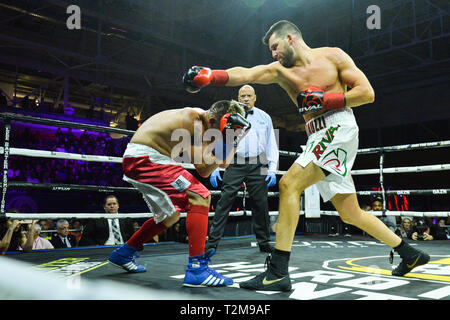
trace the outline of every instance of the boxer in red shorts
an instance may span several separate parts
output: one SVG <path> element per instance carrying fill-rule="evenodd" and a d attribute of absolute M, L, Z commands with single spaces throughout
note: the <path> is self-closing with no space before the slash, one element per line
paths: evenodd
<path fill-rule="evenodd" d="M 163 111 L 147 119 L 136 132 L 128 145 L 123 157 L 124 180 L 130 183 L 141 192 L 153 215 L 124 245 L 112 252 L 109 258 L 109 262 L 126 270 L 131 273 L 145 272 L 146 268 L 135 261 L 136 251 L 143 250 L 143 245 L 178 221 L 181 212 L 187 212 L 186 225 L 189 242 L 189 260 L 183 286 L 224 286 L 233 284 L 232 280 L 221 275 L 207 266 L 214 251 L 205 253 L 205 245 L 211 196 L 209 190 L 181 165 L 180 162 L 192 163 L 199 175 L 206 178 L 218 167 L 226 168 L 233 158 L 236 145 L 251 127 L 245 116 L 245 108 L 236 101 L 221 100 L 215 103 L 207 110 L 196 108 L 186 108 Z"/>

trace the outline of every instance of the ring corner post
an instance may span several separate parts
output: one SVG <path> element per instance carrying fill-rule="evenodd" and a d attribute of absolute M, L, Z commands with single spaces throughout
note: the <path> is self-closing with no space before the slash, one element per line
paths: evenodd
<path fill-rule="evenodd" d="M 6 196 L 8 184 L 8 172 L 9 166 L 8 164 L 10 148 L 10 142 L 11 122 L 9 119 L 4 119 L 5 130 L 5 134 L 3 148 L 3 170 L 2 185 L 1 183 L 2 189 L 2 196 L 0 208 L 0 216 L 6 216 Z"/>

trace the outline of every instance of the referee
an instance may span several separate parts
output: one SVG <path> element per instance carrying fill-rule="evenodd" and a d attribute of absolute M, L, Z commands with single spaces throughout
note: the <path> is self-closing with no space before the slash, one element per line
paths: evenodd
<path fill-rule="evenodd" d="M 268 188 L 276 184 L 276 170 L 278 165 L 279 153 L 271 118 L 266 112 L 254 106 L 256 99 L 254 88 L 248 85 L 240 87 L 238 100 L 247 106 L 248 112 L 247 119 L 251 124 L 251 129 L 245 137 L 239 143 L 237 147 L 234 160 L 224 172 L 220 198 L 217 204 L 213 220 L 210 229 L 206 251 L 216 249 L 223 234 L 228 216 L 237 194 L 245 181 L 249 195 L 252 200 L 252 217 L 253 227 L 260 251 L 269 253 L 273 251 L 273 247 L 269 244 L 270 236 L 270 229 L 267 194 Z M 218 187 L 217 179 L 222 180 L 218 168 L 211 175 L 210 180 L 212 187 Z"/>

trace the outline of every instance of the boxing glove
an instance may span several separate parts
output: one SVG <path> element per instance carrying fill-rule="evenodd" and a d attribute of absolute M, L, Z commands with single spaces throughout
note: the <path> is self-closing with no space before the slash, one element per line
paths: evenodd
<path fill-rule="evenodd" d="M 193 66 L 186 71 L 183 76 L 183 83 L 187 91 L 191 93 L 195 93 L 200 91 L 202 87 L 209 86 L 224 86 L 228 79 L 228 73 L 224 70 L 212 70 L 206 67 Z"/>
<path fill-rule="evenodd" d="M 330 110 L 336 110 L 345 108 L 345 97 L 344 93 L 326 93 L 319 88 L 311 86 L 307 88 L 303 91 L 297 96 L 298 107 L 301 114 L 306 114 L 316 112 L 323 110 L 329 111 Z"/>
<path fill-rule="evenodd" d="M 244 118 L 244 117 L 237 113 L 227 113 L 221 118 L 220 125 L 220 129 L 222 133 L 224 141 L 227 141 L 227 134 L 229 130 L 233 130 L 233 144 L 235 148 L 240 140 L 247 134 L 251 127 L 250 122 Z"/>

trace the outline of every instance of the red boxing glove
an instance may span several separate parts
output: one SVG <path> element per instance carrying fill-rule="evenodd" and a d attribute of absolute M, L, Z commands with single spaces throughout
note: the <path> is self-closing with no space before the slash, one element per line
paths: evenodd
<path fill-rule="evenodd" d="M 233 130 L 233 145 L 236 147 L 240 140 L 247 134 L 251 127 L 250 122 L 239 114 L 237 113 L 228 113 L 221 117 L 220 124 L 220 130 L 222 133 L 224 141 L 226 141 L 227 135 L 227 130 L 229 129 Z"/>
<path fill-rule="evenodd" d="M 197 75 L 194 76 L 193 80 L 193 84 L 198 88 L 202 88 L 210 84 L 211 81 L 213 77 L 212 76 L 212 70 L 209 68 L 202 68 L 200 67 L 198 71 Z"/>
<path fill-rule="evenodd" d="M 344 93 L 326 93 L 319 88 L 311 86 L 307 88 L 298 95 L 297 100 L 300 114 L 305 114 L 319 111 L 324 110 L 326 111 L 331 110 L 336 110 L 345 108 L 345 97 Z"/>
<path fill-rule="evenodd" d="M 202 88 L 209 85 L 214 86 L 224 86 L 228 80 L 228 73 L 224 70 L 211 70 L 210 68 L 194 66 L 187 70 L 183 76 L 183 82 L 188 92 L 194 93 L 198 92 Z"/>

